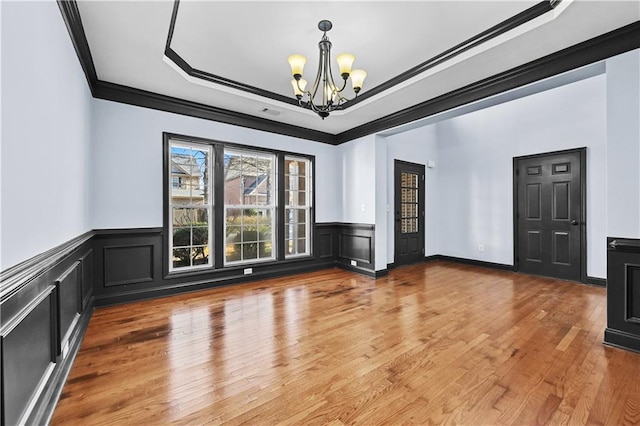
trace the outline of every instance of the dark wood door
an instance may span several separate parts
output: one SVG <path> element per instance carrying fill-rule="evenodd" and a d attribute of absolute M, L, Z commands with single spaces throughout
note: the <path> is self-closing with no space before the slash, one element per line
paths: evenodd
<path fill-rule="evenodd" d="M 422 165 L 395 160 L 394 208 L 395 212 L 395 248 L 394 259 L 395 265 L 403 265 L 418 262 L 424 260 L 424 245 L 425 179 L 425 167 Z"/>
<path fill-rule="evenodd" d="M 586 230 L 585 217 L 585 149 L 580 149 L 518 158 L 514 159 L 515 202 L 515 255 L 516 269 L 521 272 L 584 282 L 586 275 L 584 268 L 586 258 L 585 241 Z"/>

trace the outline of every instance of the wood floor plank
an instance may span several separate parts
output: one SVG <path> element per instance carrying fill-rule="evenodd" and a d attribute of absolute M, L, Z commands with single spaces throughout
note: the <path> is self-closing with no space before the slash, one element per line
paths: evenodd
<path fill-rule="evenodd" d="M 551 279 L 438 261 L 391 270 L 388 276 L 376 280 L 336 269 L 250 283 L 96 310 L 52 419 L 53 424 L 327 424 L 341 425 L 410 424 L 636 424 L 640 423 L 640 355 L 601 345 L 606 321 L 606 289 Z"/>

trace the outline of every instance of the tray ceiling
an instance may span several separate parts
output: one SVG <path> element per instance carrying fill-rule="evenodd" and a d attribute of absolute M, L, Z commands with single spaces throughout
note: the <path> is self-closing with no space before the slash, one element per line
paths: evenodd
<path fill-rule="evenodd" d="M 317 68 L 318 42 L 322 34 L 317 28 L 317 21 L 328 18 L 335 25 L 328 35 L 333 44 L 332 59 L 342 51 L 356 54 L 356 66 L 369 72 L 362 92 L 379 87 L 416 66 L 536 5 L 537 1 L 470 1 L 354 2 L 186 1 L 178 2 L 170 47 L 193 68 L 283 97 L 292 98 L 287 56 L 295 52 L 308 57 L 304 77 L 313 79 Z M 164 55 L 175 3 L 167 1 L 78 1 L 78 8 L 98 79 L 104 81 L 305 128 L 333 134 L 344 132 L 372 121 L 640 20 L 640 1 L 611 1 L 563 0 L 555 8 L 520 26 L 466 51 L 399 84 L 388 85 L 378 93 L 322 121 L 313 113 L 290 103 L 189 76 Z M 265 108 L 279 115 L 262 112 Z"/>

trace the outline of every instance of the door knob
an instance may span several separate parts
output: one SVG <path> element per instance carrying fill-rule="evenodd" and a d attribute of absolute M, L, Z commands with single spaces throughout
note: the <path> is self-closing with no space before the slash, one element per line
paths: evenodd
<path fill-rule="evenodd" d="M 577 225 L 579 224 L 577 220 L 573 219 L 575 220 L 572 220 L 571 224 L 573 225 Z"/>

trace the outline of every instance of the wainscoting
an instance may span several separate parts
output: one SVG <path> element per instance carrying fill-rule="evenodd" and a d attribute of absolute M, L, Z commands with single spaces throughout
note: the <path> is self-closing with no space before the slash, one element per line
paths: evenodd
<path fill-rule="evenodd" d="M 607 296 L 607 327 L 605 331 L 605 344 L 631 350 L 640 353 L 640 239 L 614 238 L 609 237 L 608 241 L 607 272 L 608 277 Z"/>
<path fill-rule="evenodd" d="M 282 261 L 251 264 L 252 274 L 245 274 L 246 265 L 213 270 L 179 273 L 167 273 L 165 266 L 166 258 L 163 247 L 163 228 L 100 230 L 95 231 L 93 247 L 96 254 L 93 280 L 94 300 L 97 307 L 193 291 L 236 283 L 322 269 L 337 266 L 375 277 L 374 266 L 375 226 L 366 224 L 317 223 L 314 241 L 313 255 Z"/>
<path fill-rule="evenodd" d="M 94 307 L 159 297 L 248 281 L 329 268 L 336 266 L 375 277 L 374 266 L 374 224 L 318 223 L 316 227 L 312 256 L 283 261 L 253 264 L 251 275 L 244 275 L 244 265 L 212 271 L 166 274 L 162 228 L 99 230 L 89 232 L 2 272 L 0 291 L 0 363 L 2 398 L 1 425 L 46 423 L 51 415 L 83 337 Z"/>
<path fill-rule="evenodd" d="M 277 262 L 251 264 L 252 274 L 245 275 L 244 266 L 207 271 L 173 274 L 166 273 L 162 228 L 99 230 L 89 232 L 0 273 L 0 363 L 2 399 L 1 423 L 6 426 L 20 423 L 43 424 L 50 418 L 85 332 L 94 307 L 154 298 L 243 282 L 330 268 L 336 266 L 372 277 L 386 275 L 387 271 L 375 271 L 375 226 L 369 224 L 317 223 L 312 256 Z M 444 259 L 462 263 L 481 264 L 496 269 L 510 269 L 509 265 L 490 264 L 435 255 L 432 259 Z"/>
<path fill-rule="evenodd" d="M 1 323 L 0 336 L 2 404 L 1 421 L 3 425 L 46 423 L 51 415 L 81 342 L 92 313 L 93 269 L 92 231 L 11 268 L 1 273 L 0 314 Z"/>

